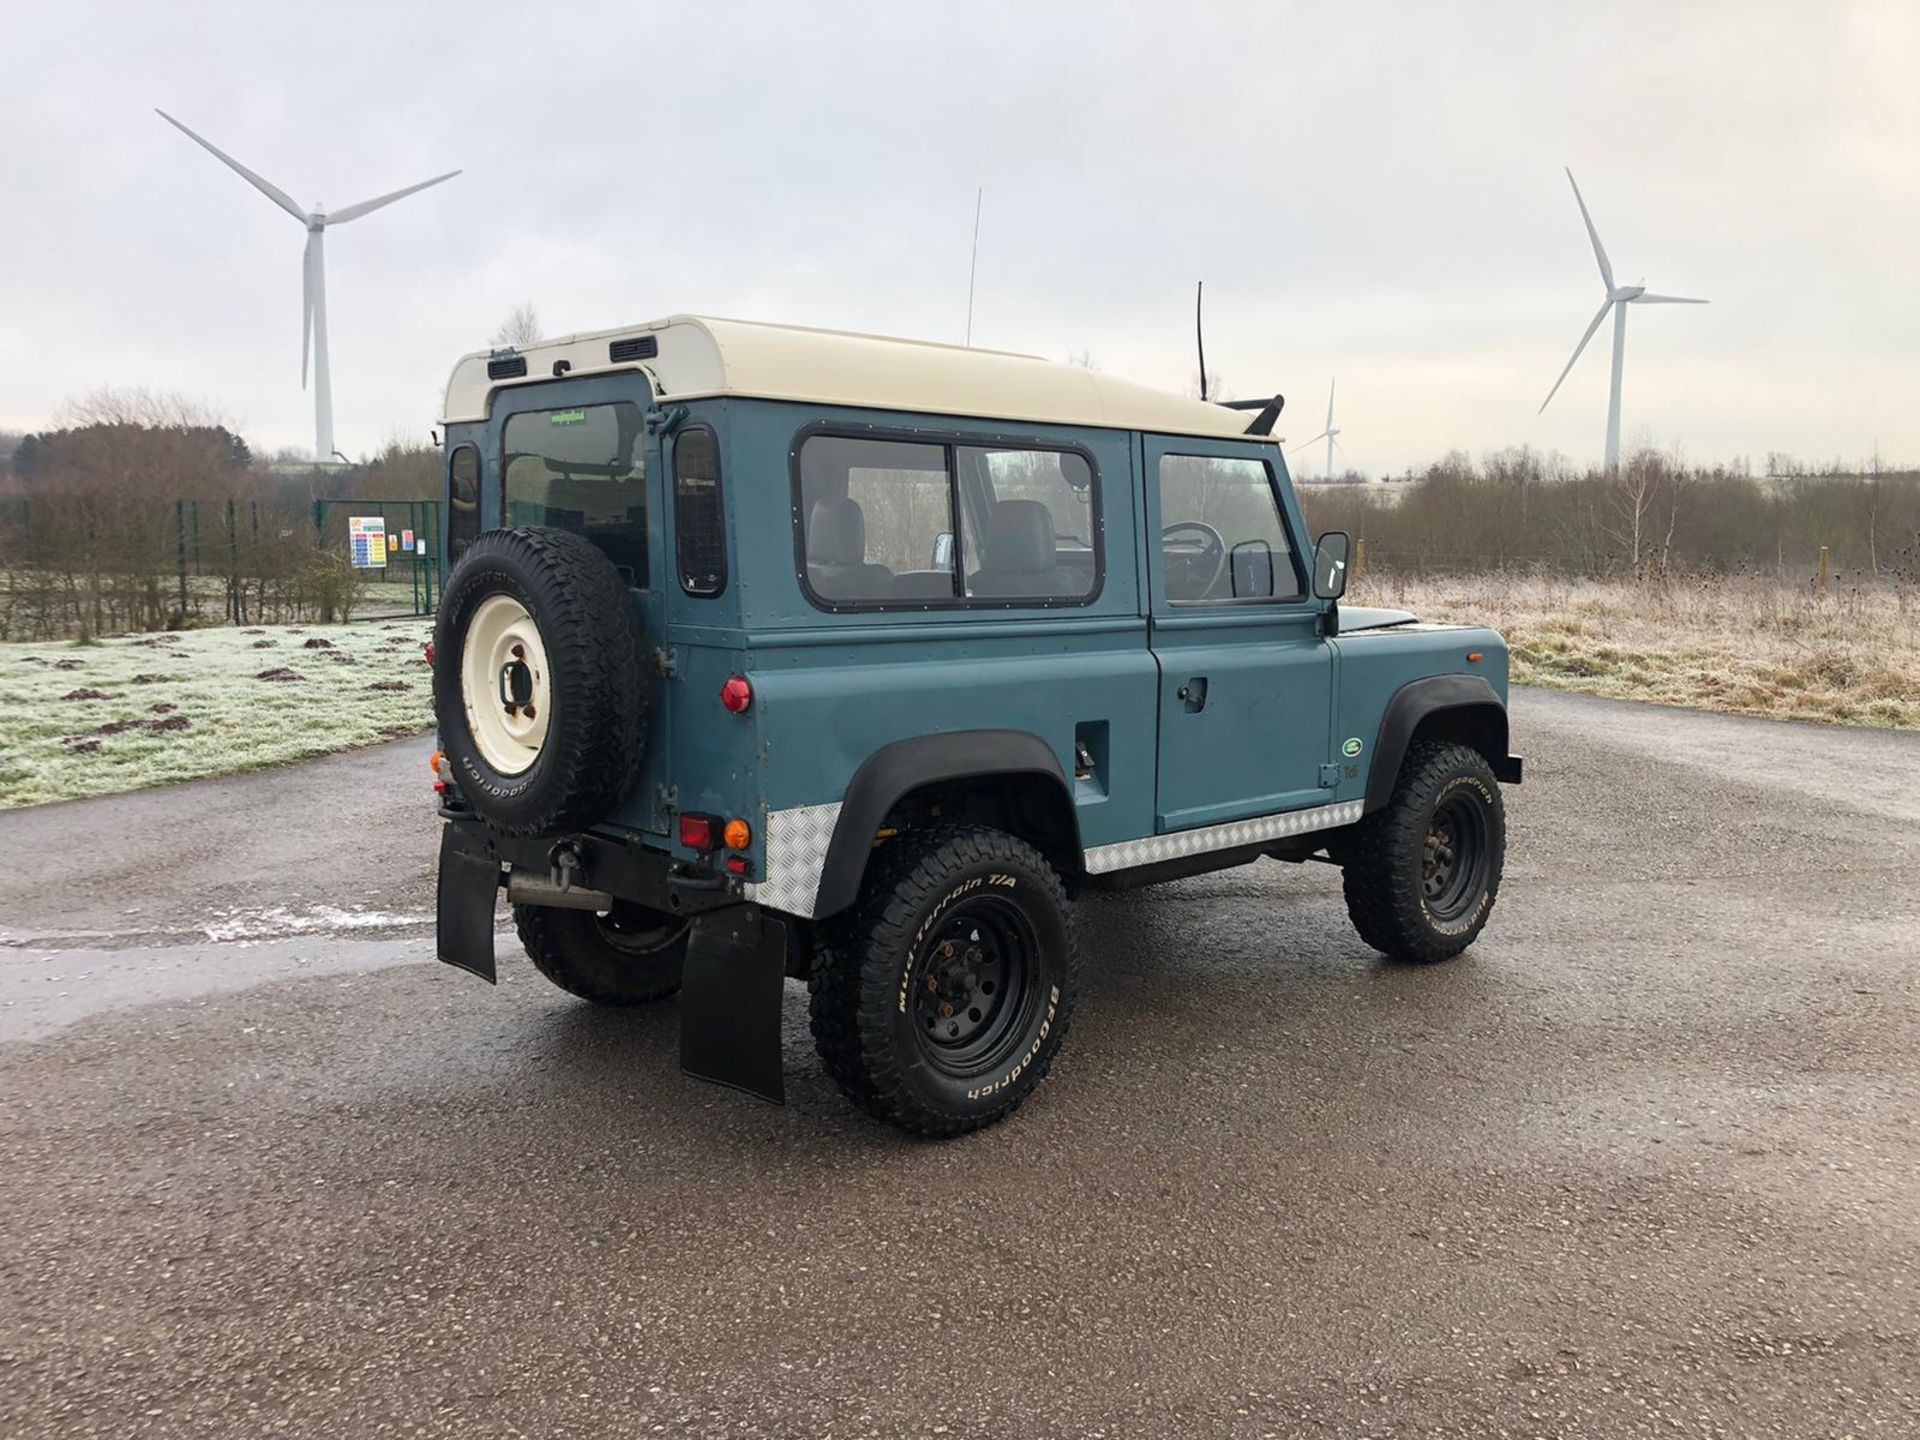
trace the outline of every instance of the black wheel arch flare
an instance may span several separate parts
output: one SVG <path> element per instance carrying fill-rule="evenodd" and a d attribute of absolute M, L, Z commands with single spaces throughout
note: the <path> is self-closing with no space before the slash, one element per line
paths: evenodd
<path fill-rule="evenodd" d="M 1077 861 L 1081 849 L 1071 787 L 1054 750 L 1035 733 L 1010 729 L 983 729 L 937 733 L 895 741 L 875 751 L 857 770 L 847 786 L 820 877 L 814 912 L 817 919 L 842 911 L 856 899 L 877 833 L 889 812 L 914 790 L 961 780 L 987 781 L 1015 777 L 1037 777 L 1057 790 Z"/>
<path fill-rule="evenodd" d="M 1388 700 L 1377 732 L 1364 800 L 1364 811 L 1370 814 L 1384 807 L 1391 797 L 1404 757 L 1417 734 L 1455 740 L 1482 753 L 1501 780 L 1519 781 L 1519 762 L 1508 755 L 1509 731 L 1507 709 L 1489 681 L 1479 674 L 1445 674 L 1425 677 L 1404 683 Z"/>

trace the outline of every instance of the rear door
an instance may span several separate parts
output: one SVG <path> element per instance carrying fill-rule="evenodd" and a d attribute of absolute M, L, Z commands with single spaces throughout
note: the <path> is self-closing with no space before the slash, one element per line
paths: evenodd
<path fill-rule="evenodd" d="M 1268 444 L 1148 436 L 1143 446 L 1148 525 L 1150 641 L 1159 669 L 1156 830 L 1184 830 L 1316 805 L 1329 796 L 1321 787 L 1322 767 L 1329 761 L 1333 649 L 1320 632 L 1320 605 L 1309 597 L 1305 538 L 1298 510 L 1286 503 L 1276 447 Z"/>
<path fill-rule="evenodd" d="M 663 516 L 661 442 L 646 431 L 644 415 L 653 398 L 644 377 L 626 373 L 581 380 L 549 382 L 504 390 L 496 396 L 491 427 L 501 477 L 499 523 L 506 527 L 534 526 L 570 530 L 595 542 L 630 586 L 647 646 L 642 678 L 650 693 L 645 759 L 637 782 L 611 818 L 649 833 L 666 834 L 668 816 L 659 802 L 668 777 L 670 717 L 652 652 L 666 643 L 664 588 L 674 583 L 673 563 L 656 517 Z"/>

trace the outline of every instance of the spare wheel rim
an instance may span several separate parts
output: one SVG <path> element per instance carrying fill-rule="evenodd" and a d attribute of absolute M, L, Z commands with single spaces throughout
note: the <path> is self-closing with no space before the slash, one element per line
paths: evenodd
<path fill-rule="evenodd" d="M 469 622 L 463 644 L 461 670 L 462 700 L 470 732 L 482 759 L 500 775 L 524 774 L 539 758 L 551 719 L 551 693 L 547 659 L 538 628 L 526 608 L 512 596 L 497 594 L 484 599 Z"/>

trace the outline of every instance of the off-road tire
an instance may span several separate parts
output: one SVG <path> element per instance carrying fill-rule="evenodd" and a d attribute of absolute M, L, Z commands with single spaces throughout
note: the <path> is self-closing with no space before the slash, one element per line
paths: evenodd
<path fill-rule="evenodd" d="M 578 830 L 604 818 L 633 780 L 646 742 L 648 687 L 644 682 L 642 637 L 632 594 L 607 556 L 585 537 L 545 527 L 489 531 L 474 541 L 448 579 L 435 624 L 434 704 L 441 743 L 463 799 L 488 823 L 510 836 L 544 835 Z M 538 757 L 527 770 L 504 776 L 486 761 L 473 738 L 463 699 L 461 664 L 466 627 L 481 602 L 503 593 L 527 608 L 546 653 L 551 714 Z"/>
<path fill-rule="evenodd" d="M 1457 743 L 1421 742 L 1408 750 L 1388 805 L 1363 819 L 1334 852 L 1343 865 L 1343 889 L 1351 921 L 1365 943 L 1394 959 L 1411 963 L 1433 963 L 1454 957 L 1470 946 L 1488 921 L 1502 879 L 1506 822 L 1499 786 L 1485 757 Z M 1440 812 L 1471 823 L 1467 808 L 1479 816 L 1482 832 L 1476 842 L 1484 852 L 1472 861 L 1476 873 L 1464 876 L 1457 896 L 1436 911 L 1425 890 L 1422 877 L 1429 864 L 1429 840 Z"/>
<path fill-rule="evenodd" d="M 609 919 L 587 911 L 544 906 L 514 905 L 515 926 L 523 946 L 536 968 L 560 989 L 597 1004 L 621 1008 L 666 999 L 680 989 L 690 926 L 674 917 L 626 906 L 636 920 L 650 921 L 657 917 L 663 929 L 675 933 L 673 938 L 659 945 L 621 945 L 609 932 Z"/>
<path fill-rule="evenodd" d="M 1008 834 L 984 827 L 948 826 L 903 834 L 875 852 L 853 908 L 814 925 L 810 980 L 810 1024 L 825 1070 L 863 1110 L 917 1136 L 949 1137 L 994 1123 L 1012 1112 L 1045 1078 L 1068 1029 L 1074 992 L 1075 934 L 1072 908 L 1058 874 L 1035 848 Z M 955 962 L 941 959 L 944 932 L 956 931 L 963 947 L 970 927 L 977 942 L 983 930 L 1005 942 L 1006 959 L 981 962 L 980 969 L 1020 979 L 1001 990 L 982 1022 L 982 1051 L 971 1059 L 920 1033 L 939 994 L 925 983 Z"/>

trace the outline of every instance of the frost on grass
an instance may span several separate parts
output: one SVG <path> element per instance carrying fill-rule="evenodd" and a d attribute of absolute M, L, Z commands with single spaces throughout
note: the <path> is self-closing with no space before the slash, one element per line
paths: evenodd
<path fill-rule="evenodd" d="M 310 659 L 332 663 L 261 669 L 265 657 L 254 647 L 261 630 L 210 629 L 173 635 L 107 638 L 87 647 L 54 646 L 44 642 L 0 644 L 0 809 L 103 794 L 264 767 L 419 733 L 431 726 L 430 684 L 402 684 L 428 633 L 429 621 L 409 620 L 266 632 Z"/>
<path fill-rule="evenodd" d="M 1741 714 L 1899 728 L 1920 728 L 1920 596 L 1910 584 L 1839 589 L 1825 597 L 1751 576 L 1637 581 L 1566 581 L 1510 575 L 1423 578 L 1369 575 L 1355 600 L 1406 607 L 1427 620 L 1487 624 L 1502 632 L 1512 651 L 1512 678 L 1516 683 Z"/>

